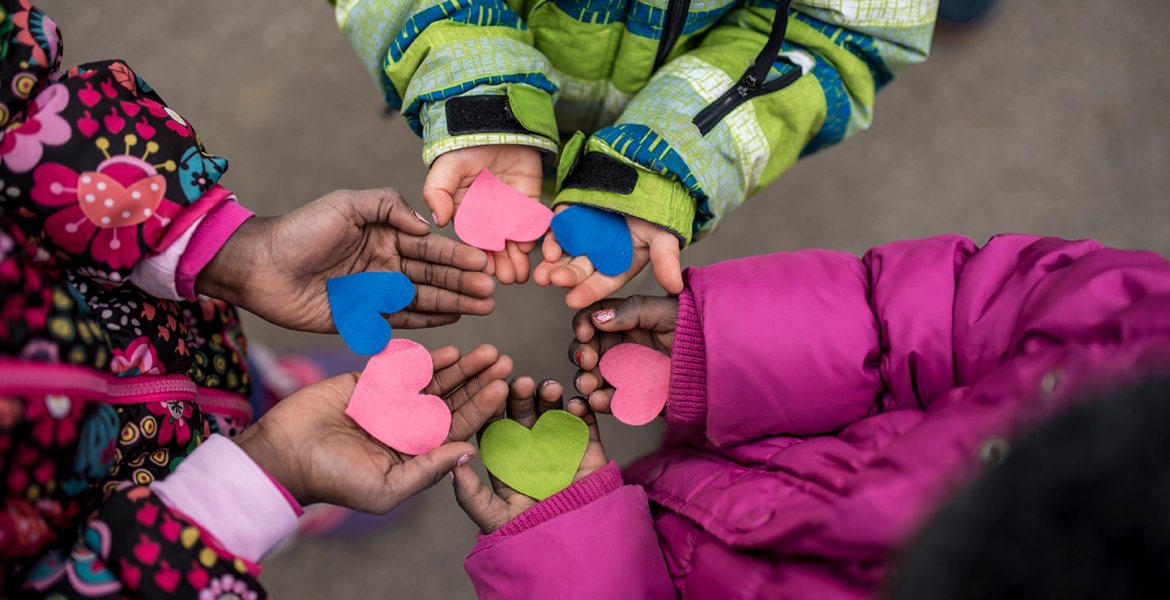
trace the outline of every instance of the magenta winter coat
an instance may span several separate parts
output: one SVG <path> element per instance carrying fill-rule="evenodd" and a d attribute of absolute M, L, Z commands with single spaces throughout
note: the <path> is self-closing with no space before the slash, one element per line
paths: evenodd
<path fill-rule="evenodd" d="M 863 259 L 845 253 L 811 250 L 742 259 L 687 271 L 672 359 L 672 391 L 666 414 L 670 427 L 660 450 L 627 467 L 624 484 L 614 463 L 534 507 L 494 534 L 482 537 L 464 564 L 481 598 L 865 598 L 880 594 L 892 556 L 956 488 L 1009 451 L 1012 435 L 1080 395 L 1170 365 L 1170 262 L 1153 252 L 1109 250 L 1097 243 L 1003 234 L 979 249 L 967 238 L 952 236 L 899 242 L 870 250 Z"/>

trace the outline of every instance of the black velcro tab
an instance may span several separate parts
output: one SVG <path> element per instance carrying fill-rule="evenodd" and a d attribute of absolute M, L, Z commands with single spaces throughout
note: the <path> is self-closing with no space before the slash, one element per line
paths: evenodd
<path fill-rule="evenodd" d="M 635 189 L 638 177 L 636 169 L 602 152 L 591 152 L 583 154 L 566 178 L 562 185 L 562 189 L 582 189 L 600 191 L 626 195 L 631 194 Z"/>
<path fill-rule="evenodd" d="M 484 133 L 510 133 L 525 134 L 530 133 L 512 114 L 507 96 L 503 95 L 462 96 L 448 99 L 445 106 L 448 132 L 451 136 Z"/>

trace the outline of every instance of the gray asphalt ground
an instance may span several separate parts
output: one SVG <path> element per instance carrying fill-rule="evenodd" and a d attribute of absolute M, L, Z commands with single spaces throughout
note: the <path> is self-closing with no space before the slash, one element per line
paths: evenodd
<path fill-rule="evenodd" d="M 685 265 L 700 265 L 741 256 L 816 247 L 862 253 L 869 247 L 899 239 L 961 232 L 981 244 L 997 232 L 1012 232 L 1095 239 L 1112 246 L 1170 253 L 1170 114 L 1165 105 L 1170 93 L 1170 4 L 1162 0 L 1002 0 L 993 19 L 977 31 L 939 32 L 930 61 L 899 78 L 879 95 L 873 129 L 844 144 L 804 161 L 725 220 L 719 231 L 683 254 Z M 260 215 L 279 215 L 338 188 L 396 187 L 422 212 L 421 188 L 427 171 L 420 158 L 421 143 L 398 117 L 383 118 L 381 100 L 334 23 L 330 8 L 323 0 L 169 0 L 162 2 L 119 0 L 46 0 L 37 3 L 63 26 L 66 64 L 123 57 L 175 108 L 195 124 L 209 151 L 232 159 L 223 183 Z M 445 482 L 418 497 L 393 527 L 376 529 L 360 539 L 299 541 L 266 562 L 262 581 L 277 598 L 472 598 L 474 593 L 461 565 L 477 530 L 458 509 Z M 430 348 L 453 344 L 465 350 L 489 341 L 514 358 L 518 374 L 569 379 L 575 371 L 565 358 L 572 312 L 563 305 L 563 293 L 530 285 L 498 288 L 496 313 L 435 330 L 404 333 Z M 287 332 L 254 318 L 245 319 L 251 339 L 281 352 L 343 346 L 336 337 Z M 610 455 L 624 462 L 656 446 L 659 427 L 630 428 L 605 420 L 602 432 Z M 658 293 L 650 280 L 631 292 Z"/>

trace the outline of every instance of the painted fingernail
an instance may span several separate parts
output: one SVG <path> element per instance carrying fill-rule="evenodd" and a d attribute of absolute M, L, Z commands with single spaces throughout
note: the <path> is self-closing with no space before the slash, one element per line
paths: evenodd
<path fill-rule="evenodd" d="M 452 481 L 454 481 L 454 474 L 453 469 L 450 473 L 449 471 L 449 476 Z"/>
<path fill-rule="evenodd" d="M 416 219 L 425 224 L 430 225 L 431 223 L 426 220 L 423 216 L 416 211 L 412 211 L 413 214 Z"/>
<path fill-rule="evenodd" d="M 574 383 L 574 387 L 579 393 L 580 391 L 580 381 L 581 377 L 579 377 L 575 379 Z"/>
<path fill-rule="evenodd" d="M 465 464 L 473 458 L 474 454 L 473 453 L 469 453 L 462 456 L 457 462 L 457 466 L 461 466 Z"/>
<path fill-rule="evenodd" d="M 431 212 L 432 218 L 433 219 L 436 224 L 438 221 L 437 215 L 433 212 Z"/>
<path fill-rule="evenodd" d="M 584 399 L 580 397 L 575 397 L 570 400 L 570 404 L 574 404 L 583 405 L 584 403 Z"/>
<path fill-rule="evenodd" d="M 547 379 L 549 380 L 544 380 L 540 385 L 541 389 L 542 388 L 549 385 L 549 384 L 556 383 L 556 381 L 552 379 Z"/>
<path fill-rule="evenodd" d="M 606 323 L 612 320 L 615 316 L 615 312 L 613 308 L 607 309 L 593 313 L 592 319 L 598 323 Z"/>
<path fill-rule="evenodd" d="M 583 347 L 576 350 L 573 356 L 574 363 L 580 368 L 581 364 L 583 353 Z"/>

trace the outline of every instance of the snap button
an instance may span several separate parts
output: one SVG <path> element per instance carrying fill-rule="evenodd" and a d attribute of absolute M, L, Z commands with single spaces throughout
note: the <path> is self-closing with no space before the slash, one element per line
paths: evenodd
<path fill-rule="evenodd" d="M 1010 452 L 1010 445 L 1006 439 L 997 436 L 988 439 L 984 442 L 980 450 L 980 457 L 986 466 L 994 466 L 1002 461 Z"/>
<path fill-rule="evenodd" d="M 1063 369 L 1057 368 L 1049 371 L 1043 376 L 1040 382 L 1040 390 L 1042 397 L 1047 398 L 1051 396 L 1056 386 L 1063 377 Z"/>
<path fill-rule="evenodd" d="M 748 532 L 759 528 L 769 522 L 774 515 L 774 508 L 767 506 L 758 506 L 753 508 L 739 518 L 736 524 L 736 528 L 741 532 Z"/>

